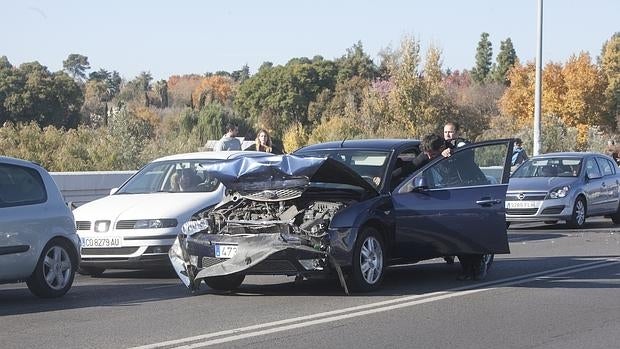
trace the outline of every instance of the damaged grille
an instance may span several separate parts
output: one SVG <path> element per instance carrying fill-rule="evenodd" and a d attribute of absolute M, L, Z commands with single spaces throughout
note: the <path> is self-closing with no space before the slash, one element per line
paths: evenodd
<path fill-rule="evenodd" d="M 216 265 L 223 262 L 225 259 L 218 258 L 214 257 L 203 257 L 202 260 L 202 268 L 206 268 L 211 266 Z"/>
<path fill-rule="evenodd" d="M 251 193 L 247 193 L 243 196 L 246 198 L 257 201 L 275 201 L 288 200 L 300 197 L 304 190 L 304 188 L 296 187 L 295 188 L 291 188 L 272 190 L 264 190 L 256 192 Z"/>

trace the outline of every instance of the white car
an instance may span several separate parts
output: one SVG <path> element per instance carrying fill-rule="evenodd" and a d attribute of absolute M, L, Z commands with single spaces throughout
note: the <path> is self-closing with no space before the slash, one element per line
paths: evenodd
<path fill-rule="evenodd" d="M 79 251 L 80 247 L 72 212 L 66 204 L 55 182 L 45 169 L 34 163 L 13 158 L 0 156 L 0 283 L 18 282 L 25 281 L 31 292 L 37 296 L 45 298 L 59 297 L 63 295 L 71 288 L 80 260 Z"/>
<path fill-rule="evenodd" d="M 84 204 L 73 211 L 82 245 L 82 261 L 79 272 L 97 277 L 107 269 L 137 269 L 170 268 L 168 252 L 183 224 L 192 217 L 220 202 L 224 195 L 225 187 L 202 168 L 206 165 L 241 157 L 253 157 L 271 155 L 267 153 L 248 151 L 223 151 L 221 152 L 203 152 L 179 154 L 156 159 L 145 166 L 109 196 Z"/>

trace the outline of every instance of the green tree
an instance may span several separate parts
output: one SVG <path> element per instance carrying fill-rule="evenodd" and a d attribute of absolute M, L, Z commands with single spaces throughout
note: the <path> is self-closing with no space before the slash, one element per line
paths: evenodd
<path fill-rule="evenodd" d="M 84 80 L 86 76 L 85 71 L 91 68 L 87 57 L 79 54 L 70 54 L 67 59 L 63 61 L 63 66 L 64 70 L 76 80 L 80 82 Z"/>
<path fill-rule="evenodd" d="M 607 84 L 604 94 L 605 98 L 606 109 L 605 118 L 607 123 L 611 125 L 613 130 L 617 129 L 620 124 L 620 32 L 616 32 L 604 45 L 598 61 Z"/>
<path fill-rule="evenodd" d="M 231 74 L 232 79 L 237 82 L 241 83 L 248 79 L 250 76 L 249 70 L 249 66 L 246 64 L 239 70 L 233 71 Z"/>
<path fill-rule="evenodd" d="M 378 69 L 368 54 L 364 52 L 362 43 L 359 41 L 350 48 L 348 48 L 346 54 L 335 61 L 338 67 L 338 80 L 339 82 L 351 79 L 352 77 L 357 76 L 369 80 L 374 79 L 378 74 Z"/>
<path fill-rule="evenodd" d="M 514 66 L 517 60 L 517 56 L 510 38 L 507 38 L 505 41 L 501 41 L 500 50 L 496 58 L 497 63 L 495 68 L 493 77 L 495 81 L 503 84 L 509 87 L 510 83 L 507 77 L 508 70 Z"/>
<path fill-rule="evenodd" d="M 485 32 L 481 33 L 481 38 L 478 44 L 476 52 L 476 64 L 474 68 L 472 68 L 472 77 L 475 82 L 481 83 L 485 83 L 491 71 L 492 63 L 492 43 L 488 40 L 489 34 Z"/>

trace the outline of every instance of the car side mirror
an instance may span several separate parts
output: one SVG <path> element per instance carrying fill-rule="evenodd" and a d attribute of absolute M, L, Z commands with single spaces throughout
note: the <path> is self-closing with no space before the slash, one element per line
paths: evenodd
<path fill-rule="evenodd" d="M 428 183 L 426 179 L 427 178 L 420 176 L 422 177 L 418 177 L 414 178 L 414 182 L 413 189 L 412 191 L 416 191 L 417 192 L 422 191 L 428 189 Z"/>
<path fill-rule="evenodd" d="M 115 188 L 111 188 L 109 196 L 110 195 L 111 195 L 115 194 L 118 190 L 120 188 L 116 187 Z"/>

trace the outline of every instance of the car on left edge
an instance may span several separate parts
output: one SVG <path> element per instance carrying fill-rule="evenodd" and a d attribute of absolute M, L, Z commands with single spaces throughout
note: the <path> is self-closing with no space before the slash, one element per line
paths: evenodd
<path fill-rule="evenodd" d="M 73 214 L 65 202 L 55 182 L 44 168 L 32 162 L 9 157 L 0 156 L 0 283 L 25 282 L 32 293 L 38 297 L 51 298 L 63 296 L 71 287 L 80 262 L 80 241 L 77 235 Z"/>
<path fill-rule="evenodd" d="M 177 154 L 156 159 L 147 164 L 110 195 L 85 204 L 74 210 L 78 234 L 82 243 L 82 262 L 79 272 L 84 275 L 99 276 L 107 269 L 166 269 L 171 267 L 168 257 L 168 251 L 180 231 L 181 225 L 192 217 L 220 202 L 224 194 L 225 187 L 205 170 L 206 166 L 216 164 L 243 157 L 259 157 L 269 153 L 249 151 L 201 152 Z"/>

